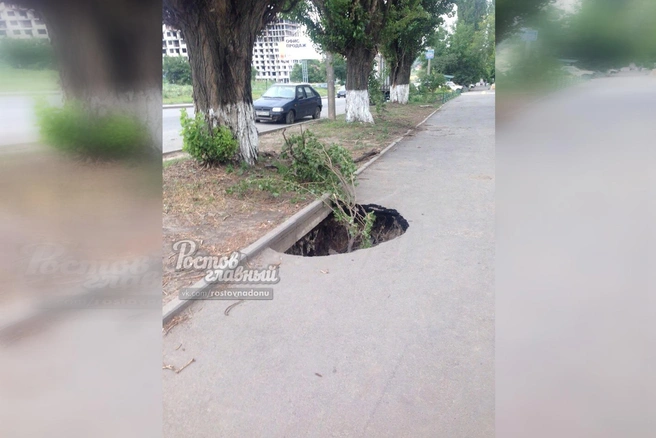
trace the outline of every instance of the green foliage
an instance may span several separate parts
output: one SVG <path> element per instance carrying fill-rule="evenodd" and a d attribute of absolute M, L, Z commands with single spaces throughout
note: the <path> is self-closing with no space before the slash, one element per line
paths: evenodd
<path fill-rule="evenodd" d="M 338 54 L 333 54 L 333 67 L 334 71 L 335 79 L 344 84 L 346 83 L 347 72 L 346 67 L 346 60 L 342 55 Z"/>
<path fill-rule="evenodd" d="M 326 76 L 325 63 L 321 62 L 317 60 L 307 60 L 308 76 L 308 83 L 321 83 L 326 82 Z M 290 80 L 293 82 L 303 82 L 302 66 L 299 62 L 299 64 L 295 64 L 290 74 Z"/>
<path fill-rule="evenodd" d="M 488 0 L 456 0 L 458 20 L 473 25 L 477 31 L 478 30 L 479 24 L 487 13 L 488 9 Z"/>
<path fill-rule="evenodd" d="M 490 81 L 494 78 L 495 44 L 494 15 L 489 13 L 475 26 L 464 21 L 458 21 L 452 34 L 443 29 L 439 29 L 430 37 L 430 45 L 435 49 L 435 56 L 431 64 L 431 70 L 454 76 L 453 82 L 466 86 L 483 78 Z M 427 61 L 422 59 L 422 68 L 426 69 Z"/>
<path fill-rule="evenodd" d="M 180 121 L 181 121 L 183 141 L 183 151 L 187 152 L 195 159 L 205 166 L 213 166 L 227 163 L 235 159 L 239 148 L 239 144 L 228 127 L 222 126 L 209 128 L 210 126 L 202 113 L 197 112 L 193 118 L 188 116 L 186 111 L 182 108 Z"/>
<path fill-rule="evenodd" d="M 164 56 L 162 61 L 163 75 L 163 80 L 170 84 L 183 85 L 192 85 L 191 67 L 189 61 L 185 58 L 181 56 Z"/>
<path fill-rule="evenodd" d="M 51 107 L 41 101 L 36 108 L 37 121 L 42 139 L 47 144 L 58 150 L 85 158 L 104 160 L 124 159 L 136 156 L 144 152 L 148 145 L 149 139 L 146 128 L 132 117 L 123 114 L 113 113 L 102 115 L 96 115 L 79 104 L 71 101 L 62 107 Z"/>
<path fill-rule="evenodd" d="M 388 23 L 389 11 L 394 2 L 381 0 L 324 0 L 299 2 L 289 17 L 304 24 L 312 40 L 324 50 L 344 56 L 351 62 L 371 61 L 378 48 L 384 27 Z"/>
<path fill-rule="evenodd" d="M 430 75 L 427 75 L 425 71 L 420 75 L 421 83 L 421 88 L 422 92 L 427 93 L 433 93 L 445 84 L 446 80 L 443 74 L 432 70 Z"/>
<path fill-rule="evenodd" d="M 0 63 L 4 64 L 17 69 L 32 69 L 36 70 L 51 69 L 55 67 L 55 60 L 53 51 L 49 41 L 44 39 L 23 39 L 5 38 L 0 40 Z"/>
<path fill-rule="evenodd" d="M 393 73 L 397 72 L 395 80 L 399 83 L 408 83 L 410 78 L 410 68 L 412 64 L 428 45 L 428 38 L 443 21 L 443 15 L 453 15 L 453 0 L 436 1 L 432 0 L 399 0 L 392 6 L 388 25 L 384 28 L 381 50 L 390 66 Z"/>
<path fill-rule="evenodd" d="M 347 149 L 335 144 L 327 147 L 321 143 L 311 131 L 305 131 L 298 135 L 293 135 L 286 139 L 281 155 L 282 159 L 291 159 L 291 165 L 285 171 L 288 178 L 300 184 L 310 184 L 315 192 L 321 193 L 339 186 L 339 179 L 335 173 L 336 169 L 347 181 L 354 181 L 356 167 Z"/>
<path fill-rule="evenodd" d="M 381 82 L 374 71 L 369 74 L 368 85 L 368 91 L 370 100 L 375 107 L 376 111 L 379 116 L 384 112 L 386 104 L 385 96 Z"/>

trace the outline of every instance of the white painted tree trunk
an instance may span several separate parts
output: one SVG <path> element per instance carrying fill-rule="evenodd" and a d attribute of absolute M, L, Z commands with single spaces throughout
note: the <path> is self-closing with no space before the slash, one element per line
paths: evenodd
<path fill-rule="evenodd" d="M 252 105 L 245 102 L 237 102 L 239 103 L 225 105 L 217 109 L 215 113 L 211 113 L 212 118 L 216 126 L 217 119 L 222 120 L 224 124 L 228 126 L 239 143 L 240 154 L 244 161 L 250 165 L 253 165 L 257 159 L 258 153 L 259 140 L 254 118 L 254 110 Z"/>
<path fill-rule="evenodd" d="M 353 122 L 361 122 L 374 124 L 374 120 L 369 108 L 369 97 L 368 90 L 350 90 L 346 89 L 346 120 L 348 123 Z"/>
<path fill-rule="evenodd" d="M 104 92 L 96 90 L 93 94 L 89 94 L 84 97 L 82 102 L 87 111 L 91 111 L 98 116 L 103 116 L 112 113 L 117 114 L 130 115 L 136 119 L 147 129 L 150 139 L 150 144 L 153 149 L 161 153 L 162 141 L 162 120 L 161 110 L 162 92 L 160 87 L 154 87 L 146 90 L 129 92 L 117 93 L 109 91 Z M 67 94 L 66 97 L 72 100 L 78 99 L 79 97 Z"/>
<path fill-rule="evenodd" d="M 390 91 L 390 101 L 394 103 L 407 104 L 409 99 L 409 84 L 402 84 L 398 85 L 392 85 Z"/>

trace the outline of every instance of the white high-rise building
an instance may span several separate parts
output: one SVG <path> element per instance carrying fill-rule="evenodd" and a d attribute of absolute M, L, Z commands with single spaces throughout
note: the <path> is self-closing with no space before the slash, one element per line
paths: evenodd
<path fill-rule="evenodd" d="M 166 25 L 162 25 L 162 56 L 182 56 L 188 58 L 187 46 L 182 37 L 182 32 L 174 29 Z"/>
<path fill-rule="evenodd" d="M 0 1 L 0 38 L 49 38 L 45 24 L 40 17 L 35 11 L 15 6 Z"/>
<path fill-rule="evenodd" d="M 257 39 L 253 51 L 252 67 L 257 71 L 256 79 L 265 79 L 283 83 L 290 82 L 290 75 L 295 63 L 300 62 L 281 57 L 280 49 L 281 45 L 287 39 L 298 37 L 302 27 L 297 23 L 285 20 L 281 20 L 268 25 Z"/>
<path fill-rule="evenodd" d="M 296 43 L 286 44 L 301 39 L 303 47 L 310 46 L 300 24 L 286 20 L 280 20 L 268 25 L 257 39 L 253 49 L 252 66 L 257 72 L 256 79 L 267 80 L 284 83 L 290 82 L 290 75 L 294 65 L 301 61 L 291 54 Z M 188 50 L 180 32 L 163 24 L 162 56 L 183 56 L 188 58 Z M 307 55 L 312 59 L 320 57 L 311 49 L 314 54 Z M 291 47 L 288 54 L 285 53 L 287 45 Z"/>

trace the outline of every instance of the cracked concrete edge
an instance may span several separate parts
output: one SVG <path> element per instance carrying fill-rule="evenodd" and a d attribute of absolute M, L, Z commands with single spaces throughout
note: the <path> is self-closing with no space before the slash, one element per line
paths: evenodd
<path fill-rule="evenodd" d="M 324 195 L 310 204 L 264 236 L 240 251 L 243 255 L 242 261 L 252 259 L 265 249 L 270 248 L 280 252 L 284 252 L 299 239 L 321 222 L 331 211 L 327 204 L 328 195 Z M 177 296 L 163 307 L 163 325 L 168 324 L 171 320 L 189 307 L 196 300 L 180 300 Z M 409 129 L 403 135 L 392 142 L 377 155 L 357 169 L 355 173 L 357 176 L 361 173 L 406 137 L 413 129 Z M 203 279 L 189 287 L 197 289 L 204 290 L 212 285 Z M 446 104 L 446 102 L 429 114 L 425 119 L 415 126 L 414 130 L 423 124 Z"/>

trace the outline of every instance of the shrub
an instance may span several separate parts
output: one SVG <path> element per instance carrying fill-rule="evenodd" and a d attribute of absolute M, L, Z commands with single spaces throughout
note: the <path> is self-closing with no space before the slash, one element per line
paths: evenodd
<path fill-rule="evenodd" d="M 104 160 L 123 159 L 139 155 L 145 151 L 149 142 L 149 136 L 144 126 L 132 117 L 123 114 L 111 113 L 104 115 L 96 115 L 92 112 L 86 110 L 80 103 L 70 102 L 61 107 L 51 107 L 39 102 L 36 109 L 37 121 L 42 139 L 45 143 L 63 152 L 72 154 L 87 158 Z"/>
<path fill-rule="evenodd" d="M 197 112 L 193 118 L 188 116 L 185 110 L 181 109 L 181 119 L 183 142 L 183 151 L 187 152 L 195 159 L 205 166 L 213 166 L 230 162 L 235 159 L 239 148 L 239 144 L 228 127 L 223 126 L 210 128 L 202 113 Z"/>
<path fill-rule="evenodd" d="M 421 80 L 421 86 L 422 90 L 429 92 L 434 92 L 440 87 L 445 84 L 446 81 L 444 75 L 438 72 L 433 72 L 429 75 L 424 75 Z"/>

